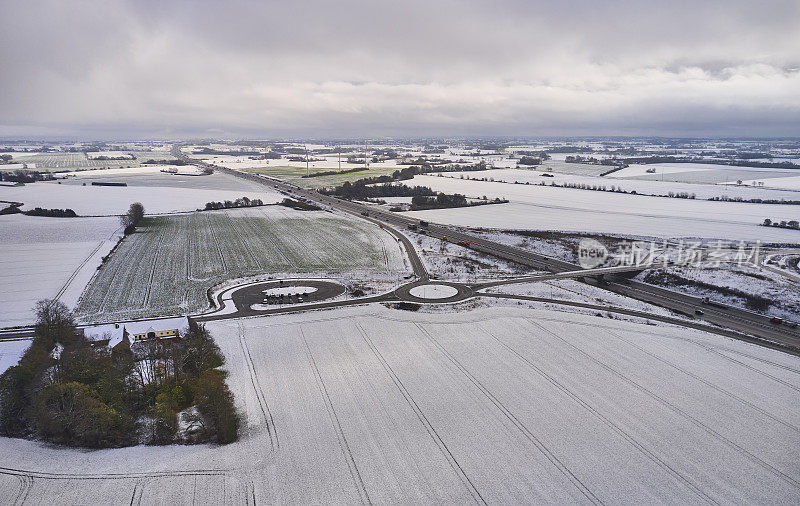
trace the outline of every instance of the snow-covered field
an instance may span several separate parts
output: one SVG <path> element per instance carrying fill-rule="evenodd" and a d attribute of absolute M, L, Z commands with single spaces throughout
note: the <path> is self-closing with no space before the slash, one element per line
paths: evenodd
<path fill-rule="evenodd" d="M 50 218 L 19 215 L 0 216 L 0 327 L 31 324 L 34 320 L 33 307 L 36 301 L 45 298 L 57 298 L 72 308 L 104 257 L 116 243 L 120 226 L 117 217 L 85 218 Z"/>
<path fill-rule="evenodd" d="M 760 179 L 744 180 L 741 184 L 746 185 L 763 184 L 763 187 L 788 190 L 800 191 L 800 176 L 790 176 L 786 177 L 780 177 L 765 179 Z"/>
<path fill-rule="evenodd" d="M 282 195 L 265 187 L 259 191 L 213 190 L 188 188 L 131 186 L 123 187 L 81 185 L 71 184 L 59 184 L 55 182 L 39 182 L 15 187 L 0 187 L 0 200 L 24 202 L 23 209 L 44 208 L 70 208 L 80 215 L 90 216 L 123 214 L 132 202 L 141 202 L 147 214 L 157 214 L 195 210 L 203 207 L 209 201 L 234 200 L 243 196 L 250 198 L 259 198 L 266 203 L 278 202 L 283 199 Z"/>
<path fill-rule="evenodd" d="M 424 284 L 413 288 L 410 290 L 410 294 L 415 297 L 426 299 L 442 299 L 451 297 L 458 294 L 458 290 L 452 286 L 437 284 Z"/>
<path fill-rule="evenodd" d="M 429 236 L 408 231 L 404 231 L 412 240 L 428 272 L 441 279 L 471 281 L 478 279 L 494 279 L 501 277 L 529 274 L 531 270 L 520 265 L 492 257 L 458 245 L 446 242 Z"/>
<path fill-rule="evenodd" d="M 726 184 L 734 183 L 738 180 L 751 180 L 764 181 L 766 186 L 770 185 L 766 182 L 772 178 L 790 177 L 798 175 L 798 169 L 735 166 L 720 164 L 686 163 L 658 163 L 656 164 L 634 165 L 609 174 L 609 178 L 633 178 L 651 180 L 659 180 L 692 183 Z M 654 169 L 654 173 L 647 173 L 646 169 Z"/>
<path fill-rule="evenodd" d="M 632 165 L 609 174 L 608 177 L 617 178 L 623 178 L 639 176 L 648 176 L 652 174 L 656 175 L 698 171 L 720 169 L 725 169 L 729 167 L 727 166 L 712 164 L 684 163 L 663 163 L 659 164 L 652 164 Z M 652 173 L 646 172 L 651 169 L 656 171 Z"/>
<path fill-rule="evenodd" d="M 136 233 L 128 236 L 98 272 L 81 299 L 77 312 L 83 320 L 91 321 L 185 313 L 201 310 L 208 306 L 206 290 L 226 280 L 266 273 L 302 273 L 321 278 L 329 273 L 360 272 L 379 272 L 394 276 L 405 272 L 404 257 L 396 239 L 368 222 L 343 218 L 321 211 L 296 211 L 280 206 L 263 207 L 154 217 L 139 226 Z"/>
<path fill-rule="evenodd" d="M 230 385 L 247 420 L 241 441 L 224 447 L 200 446 L 139 447 L 93 451 L 64 450 L 25 440 L 0 439 L 0 488 L 11 502 L 24 497 L 28 503 L 130 504 L 201 500 L 218 503 L 505 503 L 604 503 L 608 504 L 699 503 L 797 504 L 800 496 L 796 448 L 800 447 L 800 405 L 796 402 L 800 381 L 800 362 L 796 357 L 701 332 L 666 326 L 659 327 L 550 311 L 492 308 L 470 313 L 419 314 L 373 306 L 207 324 L 226 355 Z"/>
<path fill-rule="evenodd" d="M 80 180 L 98 178 L 105 178 L 123 175 L 147 175 L 158 174 L 165 170 L 176 171 L 180 174 L 200 174 L 201 170 L 195 166 L 157 165 L 146 165 L 137 167 L 102 169 L 91 169 L 61 173 L 57 177 L 74 177 Z"/>
<path fill-rule="evenodd" d="M 520 185 L 426 176 L 416 176 L 410 184 L 428 186 L 435 190 L 451 193 L 460 193 L 470 197 L 507 198 L 511 203 L 465 208 L 408 212 L 408 216 L 429 221 L 460 226 L 505 229 L 529 229 L 595 232 L 672 238 L 683 237 L 701 237 L 735 240 L 796 243 L 800 241 L 798 231 L 758 226 L 765 218 L 791 220 L 800 218 L 800 206 L 719 202 L 622 194 L 617 193 L 532 185 Z"/>
<path fill-rule="evenodd" d="M 22 355 L 29 346 L 31 341 L 24 339 L 20 340 L 4 340 L 0 341 L 0 375 L 7 369 L 17 364 Z"/>
<path fill-rule="evenodd" d="M 737 185 L 694 184 L 668 181 L 635 179 L 617 180 L 602 177 L 580 176 L 567 174 L 547 173 L 535 170 L 517 169 L 496 169 L 494 170 L 445 173 L 441 176 L 459 179 L 472 179 L 479 180 L 484 178 L 499 182 L 538 185 L 542 183 L 548 186 L 553 185 L 580 184 L 605 188 L 610 191 L 612 187 L 629 192 L 635 192 L 640 195 L 667 195 L 671 192 L 693 194 L 696 199 L 707 199 L 720 197 L 750 199 L 800 200 L 800 191 L 783 191 L 765 187 L 755 187 L 747 184 Z M 553 177 L 546 177 L 542 174 L 548 174 Z M 767 184 L 774 180 L 766 179 Z M 800 184 L 800 177 L 796 180 Z"/>

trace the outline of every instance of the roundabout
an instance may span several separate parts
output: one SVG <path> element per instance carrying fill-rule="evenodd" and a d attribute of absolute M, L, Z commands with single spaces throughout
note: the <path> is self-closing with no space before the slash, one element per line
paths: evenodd
<path fill-rule="evenodd" d="M 259 314 L 270 309 L 291 305 L 320 302 L 337 297 L 345 292 L 345 286 L 335 282 L 323 280 L 317 280 L 287 279 L 254 284 L 245 286 L 232 292 L 231 298 L 238 315 L 250 315 Z"/>

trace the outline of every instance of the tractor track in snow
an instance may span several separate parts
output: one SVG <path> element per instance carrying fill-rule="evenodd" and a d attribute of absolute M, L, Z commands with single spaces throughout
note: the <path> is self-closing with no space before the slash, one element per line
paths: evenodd
<path fill-rule="evenodd" d="M 462 364 L 429 332 L 420 323 L 414 323 L 423 335 L 427 337 L 462 374 L 513 424 L 527 440 L 531 442 L 537 450 L 567 478 L 583 496 L 593 504 L 604 504 L 557 456 L 524 424 Z"/>
<path fill-rule="evenodd" d="M 372 504 L 360 473 L 349 446 L 340 421 L 336 412 L 329 394 L 303 330 L 302 325 L 299 328 L 307 352 L 307 356 L 314 372 L 318 387 L 325 401 L 326 407 L 340 446 L 361 502 L 365 504 Z"/>
<path fill-rule="evenodd" d="M 647 458 L 685 485 L 701 499 L 713 505 L 719 503 L 709 496 L 687 477 L 683 475 L 655 453 L 649 449 L 626 431 L 587 402 L 578 394 L 536 365 L 512 346 L 506 343 L 484 327 L 478 324 L 481 329 L 505 349 L 515 356 L 536 373 L 580 405 L 618 434 Z"/>
<path fill-rule="evenodd" d="M 752 453 L 740 445 L 691 415 L 685 410 L 673 404 L 661 396 L 602 361 L 576 346 L 547 328 L 530 319 L 526 320 L 533 325 L 541 329 L 547 334 L 562 342 L 596 364 L 674 413 L 702 430 L 717 440 L 735 451 L 766 471 L 797 489 L 800 489 L 800 482 Z"/>
<path fill-rule="evenodd" d="M 361 325 L 356 321 L 355 326 L 371 350 L 413 411 L 454 471 L 470 493 L 475 501 L 480 504 L 488 504 L 485 500 L 438 433 L 398 376 L 386 360 L 383 355 L 377 348 Z"/>
<path fill-rule="evenodd" d="M 271 411 L 264 395 L 263 391 L 252 357 L 249 347 L 247 346 L 243 324 L 238 321 L 238 328 L 239 340 L 247 366 L 250 379 L 255 392 L 269 437 L 272 451 L 280 447 L 277 431 Z"/>
<path fill-rule="evenodd" d="M 800 427 L 780 419 L 765 410 L 727 390 L 712 383 L 691 372 L 690 372 L 655 354 L 650 352 L 610 330 L 609 335 L 610 335 L 655 359 L 684 374 L 722 394 L 729 397 L 754 410 L 757 411 L 766 417 L 796 432 L 800 432 Z"/>

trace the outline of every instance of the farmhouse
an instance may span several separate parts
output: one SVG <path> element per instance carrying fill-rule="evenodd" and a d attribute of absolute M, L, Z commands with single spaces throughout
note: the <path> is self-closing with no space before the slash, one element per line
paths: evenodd
<path fill-rule="evenodd" d="M 114 350 L 117 346 L 129 346 L 135 343 L 155 339 L 177 339 L 188 326 L 188 317 L 176 317 L 172 318 L 121 323 L 116 323 L 90 326 L 83 329 L 84 336 L 99 345 L 105 345 Z"/>

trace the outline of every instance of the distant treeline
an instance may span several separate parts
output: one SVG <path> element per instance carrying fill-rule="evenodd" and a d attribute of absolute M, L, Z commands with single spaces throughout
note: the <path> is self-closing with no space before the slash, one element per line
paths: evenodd
<path fill-rule="evenodd" d="M 301 211 L 309 211 L 320 210 L 321 208 L 316 205 L 287 198 L 285 198 L 280 204 L 280 205 Z"/>
<path fill-rule="evenodd" d="M 545 151 L 549 153 L 590 153 L 594 151 L 594 149 L 590 147 L 568 146 L 560 146 L 546 149 Z"/>
<path fill-rule="evenodd" d="M 16 214 L 21 213 L 20 207 L 25 204 L 18 202 L 2 202 L 8 204 L 8 206 L 4 208 L 0 209 L 0 215 Z"/>
<path fill-rule="evenodd" d="M 15 171 L 0 172 L 0 181 L 16 182 L 21 183 L 30 183 L 38 181 L 53 180 L 54 178 L 52 174 L 48 172 L 43 172 L 28 170 L 13 170 Z"/>
<path fill-rule="evenodd" d="M 71 218 L 79 216 L 71 209 L 45 209 L 37 207 L 32 210 L 24 211 L 23 214 L 30 216 L 56 217 L 61 218 Z"/>
<path fill-rule="evenodd" d="M 182 160 L 178 159 L 160 160 L 148 159 L 147 161 L 139 162 L 143 165 L 167 165 L 184 166 L 189 164 Z"/>
<path fill-rule="evenodd" d="M 724 195 L 720 197 L 712 197 L 707 200 L 714 201 L 737 202 L 749 203 L 772 204 L 800 205 L 800 200 L 769 199 L 753 198 L 749 199 L 745 199 L 741 197 L 729 197 Z"/>
<path fill-rule="evenodd" d="M 476 201 L 470 202 L 464 195 L 458 194 L 451 194 L 437 193 L 436 196 L 412 196 L 411 211 L 434 209 L 455 208 L 501 203 L 507 203 L 507 200 L 500 199 Z"/>
<path fill-rule="evenodd" d="M 364 200 L 372 198 L 387 197 L 401 197 L 430 196 L 437 195 L 434 191 L 428 187 L 422 186 L 416 186 L 412 187 L 402 184 L 394 184 L 390 183 L 366 185 L 358 181 L 354 183 L 347 182 L 331 191 L 323 192 L 323 193 L 335 195 L 349 199 Z"/>
<path fill-rule="evenodd" d="M 797 220 L 779 220 L 773 221 L 769 218 L 764 220 L 762 224 L 763 226 L 780 228 L 791 229 L 797 230 L 800 229 L 800 222 Z"/>
<path fill-rule="evenodd" d="M 262 199 L 249 199 L 246 195 L 233 201 L 229 200 L 222 202 L 207 202 L 203 210 L 213 210 L 248 207 L 256 207 L 264 205 Z"/>
<path fill-rule="evenodd" d="M 303 175 L 302 178 L 310 178 L 326 176 L 352 173 L 369 170 L 364 167 L 358 167 L 339 171 L 335 170 L 331 170 L 327 171 L 312 173 L 307 175 Z"/>
<path fill-rule="evenodd" d="M 193 154 L 216 155 L 244 156 L 250 156 L 261 155 L 262 153 L 258 151 L 230 150 L 221 150 L 204 147 L 193 150 Z"/>
<path fill-rule="evenodd" d="M 640 157 L 624 158 L 619 160 L 627 164 L 645 164 L 668 163 L 685 163 L 712 164 L 744 167 L 767 168 L 795 168 L 800 169 L 800 165 L 789 162 L 759 162 L 747 160 L 718 160 L 700 159 L 688 157 L 662 156 L 648 156 L 646 157 Z"/>
<path fill-rule="evenodd" d="M 446 208 L 463 207 L 493 203 L 504 203 L 508 201 L 497 199 L 491 201 L 485 200 L 480 202 L 470 203 L 464 195 L 458 194 L 448 194 L 437 192 L 426 186 L 408 186 L 404 184 L 392 183 L 402 178 L 411 179 L 417 172 L 417 167 L 410 167 L 396 172 L 391 176 L 383 176 L 371 178 L 365 178 L 352 183 L 346 182 L 332 190 L 321 190 L 321 194 L 334 195 L 349 199 L 362 200 L 376 199 L 383 197 L 412 197 L 411 210 L 437 209 Z"/>

